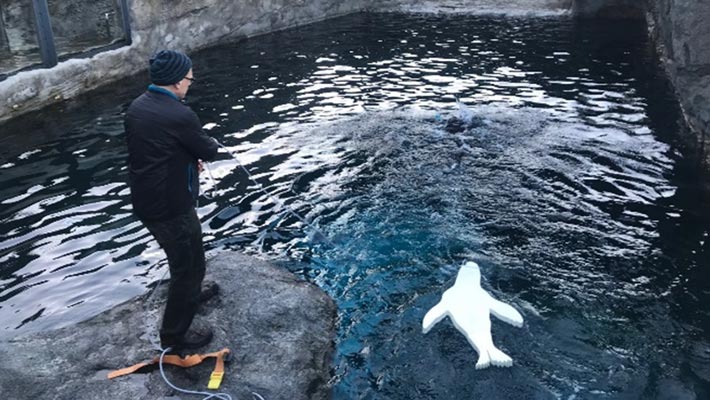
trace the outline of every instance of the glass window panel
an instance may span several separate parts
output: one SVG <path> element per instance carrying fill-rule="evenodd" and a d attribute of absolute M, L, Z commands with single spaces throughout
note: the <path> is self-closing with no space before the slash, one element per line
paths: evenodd
<path fill-rule="evenodd" d="M 38 43 L 34 12 L 31 1 L 25 0 L 1 0 L 0 5 L 0 79 L 5 75 L 34 64 L 42 64 L 41 56 Z"/>
<path fill-rule="evenodd" d="M 56 48 L 59 57 L 82 52 L 124 41 L 125 37 L 119 0 L 48 0 L 48 6 Z"/>

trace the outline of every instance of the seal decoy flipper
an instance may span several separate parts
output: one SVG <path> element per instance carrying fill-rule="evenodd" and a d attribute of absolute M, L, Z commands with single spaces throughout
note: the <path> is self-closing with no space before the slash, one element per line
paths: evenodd
<path fill-rule="evenodd" d="M 430 309 L 425 316 L 422 323 L 422 330 L 425 335 L 436 323 L 437 323 L 446 316 L 447 311 L 440 300 L 440 302 Z"/>
<path fill-rule="evenodd" d="M 489 303 L 490 313 L 497 318 L 516 327 L 521 327 L 523 324 L 523 317 L 516 309 L 509 305 L 493 298 L 494 297 L 490 297 Z"/>

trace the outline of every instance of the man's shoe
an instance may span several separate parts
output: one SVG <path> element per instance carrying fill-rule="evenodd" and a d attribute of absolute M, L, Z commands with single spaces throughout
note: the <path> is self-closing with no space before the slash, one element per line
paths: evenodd
<path fill-rule="evenodd" d="M 199 302 L 201 303 L 206 301 L 210 299 L 219 293 L 219 286 L 215 282 L 209 281 L 205 281 L 203 284 L 203 288 L 199 296 Z"/>
<path fill-rule="evenodd" d="M 204 346 L 211 342 L 214 333 L 209 329 L 205 329 L 203 330 L 198 330 L 188 331 L 181 339 L 173 340 L 161 337 L 161 345 L 163 349 L 172 348 L 172 351 L 177 351 L 185 349 L 196 349 Z"/>

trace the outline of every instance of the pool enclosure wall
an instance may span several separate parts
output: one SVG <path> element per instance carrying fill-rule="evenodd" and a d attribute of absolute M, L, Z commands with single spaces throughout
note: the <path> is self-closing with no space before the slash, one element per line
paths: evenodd
<path fill-rule="evenodd" d="M 612 18 L 647 18 L 650 33 L 659 49 L 659 54 L 674 84 L 687 121 L 695 133 L 701 149 L 705 147 L 710 131 L 710 53 L 710 3 L 705 0 L 503 0 L 279 0 L 264 1 L 244 0 L 231 1 L 214 0 L 3 0 L 0 4 L 0 135 L 3 120 L 65 100 L 146 69 L 149 56 L 159 48 L 177 49 L 188 52 L 214 45 L 360 11 L 417 11 L 489 13 L 529 16 L 560 16 Z"/>

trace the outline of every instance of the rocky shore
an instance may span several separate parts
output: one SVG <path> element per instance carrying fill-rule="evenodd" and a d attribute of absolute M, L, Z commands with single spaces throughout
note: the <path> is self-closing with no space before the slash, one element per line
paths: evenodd
<path fill-rule="evenodd" d="M 268 262 L 233 252 L 224 252 L 208 261 L 208 278 L 221 284 L 220 295 L 202 304 L 195 323 L 211 326 L 216 334 L 213 342 L 199 351 L 203 353 L 229 348 L 233 355 L 226 365 L 224 379 L 220 391 L 228 393 L 235 399 L 252 399 L 252 391 L 267 399 L 325 399 L 330 397 L 329 384 L 334 347 L 336 307 L 332 299 L 314 285 L 300 280 L 289 272 Z M 84 322 L 57 330 L 20 337 L 0 343 L 0 356 L 4 361 L 0 367 L 0 391 L 3 399 L 73 399 L 81 400 L 126 399 L 179 399 L 183 396 L 166 385 L 157 370 L 129 375 L 111 380 L 107 379 L 108 372 L 148 360 L 159 354 L 153 347 L 168 285 L 162 284 L 151 297 L 147 294 L 133 299 Z M 166 366 L 167 376 L 176 386 L 193 390 L 205 391 L 215 360 L 210 358 L 201 365 L 188 369 Z"/>

